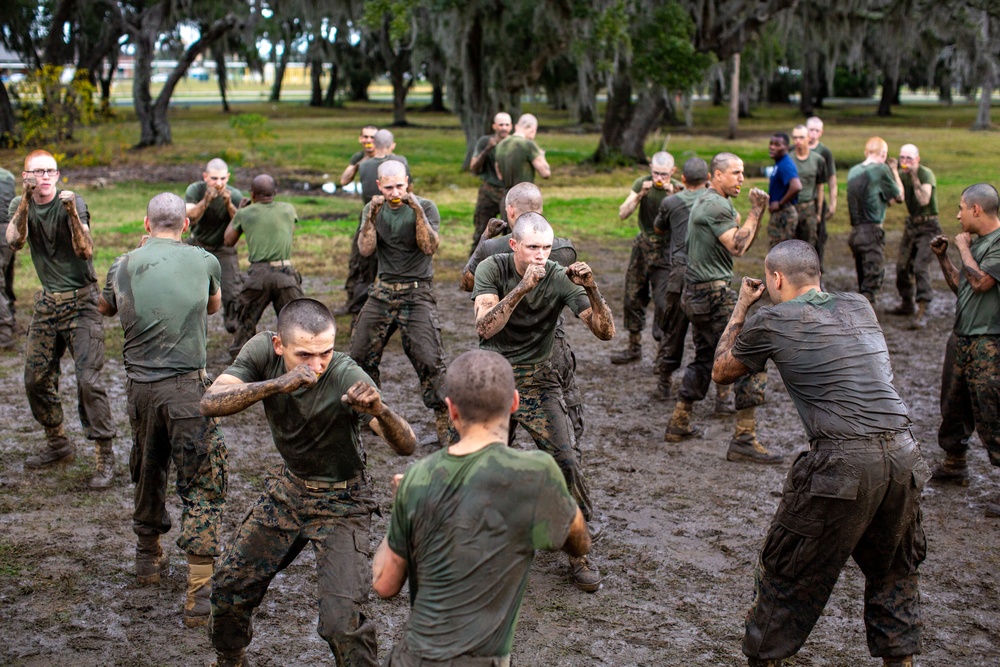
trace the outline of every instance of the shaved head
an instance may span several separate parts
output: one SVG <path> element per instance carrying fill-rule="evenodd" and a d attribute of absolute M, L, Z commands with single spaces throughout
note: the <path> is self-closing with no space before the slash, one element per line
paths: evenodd
<path fill-rule="evenodd" d="M 881 137 L 872 137 L 866 142 L 865 149 L 865 156 L 871 156 L 873 155 L 878 156 L 887 153 L 888 149 L 888 144 Z"/>
<path fill-rule="evenodd" d="M 251 184 L 251 194 L 258 197 L 273 198 L 276 190 L 276 184 L 274 178 L 266 174 L 262 174 L 255 177 Z"/>
<path fill-rule="evenodd" d="M 394 143 L 394 138 L 392 133 L 386 129 L 381 129 L 376 132 L 373 140 L 375 148 L 381 151 L 390 150 Z"/>
<path fill-rule="evenodd" d="M 151 231 L 169 230 L 174 231 L 183 229 L 185 220 L 187 218 L 186 205 L 182 198 L 172 193 L 161 193 L 150 200 L 147 206 L 146 217 L 149 223 Z"/>
<path fill-rule="evenodd" d="M 406 176 L 406 169 L 402 162 L 395 160 L 387 160 L 378 166 L 377 174 L 379 179 L 387 177 Z"/>
<path fill-rule="evenodd" d="M 672 169 L 675 165 L 675 161 L 673 157 L 669 152 L 661 151 L 654 154 L 651 159 L 651 165 L 668 169 Z"/>
<path fill-rule="evenodd" d="M 742 161 L 739 157 L 733 153 L 729 152 L 720 152 L 713 157 L 710 167 L 710 174 L 714 175 L 717 171 L 721 171 L 725 172 L 733 161 Z"/>
<path fill-rule="evenodd" d="M 815 250 L 809 243 L 799 240 L 789 240 L 777 244 L 768 254 L 765 259 L 765 269 L 769 272 L 780 272 L 791 285 L 798 288 L 806 286 L 819 285 L 821 272 L 819 258 Z"/>
<path fill-rule="evenodd" d="M 519 118 L 517 124 L 518 128 L 526 130 L 536 129 L 538 126 L 538 120 L 533 114 L 522 114 Z"/>
<path fill-rule="evenodd" d="M 512 120 L 510 114 L 503 112 L 499 112 L 494 116 L 493 121 L 494 124 L 502 124 L 500 123 L 512 124 Z"/>
<path fill-rule="evenodd" d="M 701 184 L 708 180 L 708 164 L 702 159 L 698 157 L 691 157 L 683 165 L 682 173 L 686 184 L 693 187 Z"/>
<path fill-rule="evenodd" d="M 219 172 L 228 172 L 228 166 L 225 161 L 219 158 L 214 158 L 207 163 L 205 171 L 208 172 L 214 171 Z"/>
<path fill-rule="evenodd" d="M 919 157 L 919 151 L 916 145 L 912 144 L 904 144 L 900 149 L 900 157 Z"/>
<path fill-rule="evenodd" d="M 1000 197 L 996 188 L 987 183 L 979 183 L 968 187 L 964 190 L 961 196 L 961 201 L 965 203 L 966 207 L 971 208 L 978 205 L 986 216 L 996 216 L 1000 210 Z"/>
<path fill-rule="evenodd" d="M 289 302 L 281 310 L 278 316 L 277 327 L 278 336 L 287 344 L 294 340 L 295 331 L 300 331 L 310 335 L 317 335 L 328 331 L 331 327 L 335 328 L 335 320 L 330 310 L 322 303 L 314 299 L 306 298 L 300 298 Z"/>
<path fill-rule="evenodd" d="M 522 241 L 530 234 L 535 233 L 553 233 L 551 226 L 545 218 L 540 213 L 530 212 L 526 212 L 516 219 L 513 228 L 512 235 L 515 240 Z"/>
<path fill-rule="evenodd" d="M 509 415 L 515 392 L 514 376 L 510 363 L 501 355 L 493 351 L 481 350 L 471 350 L 460 355 L 448 367 L 444 383 L 444 394 L 458 412 L 464 422 L 483 424 Z"/>
<path fill-rule="evenodd" d="M 816 116 L 809 117 L 806 122 L 806 128 L 816 129 L 822 131 L 824 127 L 824 123 L 820 118 Z"/>
<path fill-rule="evenodd" d="M 542 195 L 538 187 L 532 183 L 528 182 L 524 182 L 516 185 L 510 189 L 507 193 L 505 201 L 506 206 L 510 207 L 514 210 L 513 221 L 516 221 L 522 215 L 528 212 L 542 213 L 543 201 Z"/>

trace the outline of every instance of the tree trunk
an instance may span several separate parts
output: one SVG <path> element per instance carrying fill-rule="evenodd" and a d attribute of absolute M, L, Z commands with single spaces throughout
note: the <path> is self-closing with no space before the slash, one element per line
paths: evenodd
<path fill-rule="evenodd" d="M 939 82 L 938 87 L 939 102 L 951 106 L 953 103 L 951 73 L 945 72 Z"/>
<path fill-rule="evenodd" d="M 288 31 L 284 29 L 285 39 L 280 43 L 283 47 L 280 58 L 272 60 L 275 62 L 275 78 L 272 85 L 269 101 L 276 102 L 280 101 L 281 91 L 284 77 L 290 57 L 290 41 Z"/>
<path fill-rule="evenodd" d="M 432 86 L 432 99 L 426 110 L 434 112 L 447 112 L 448 110 L 445 104 L 444 97 L 444 85 L 441 83 L 434 83 Z"/>
<path fill-rule="evenodd" d="M 393 127 L 403 127 L 408 125 L 406 117 L 406 100 L 410 85 L 406 79 L 406 74 L 410 71 L 410 48 L 403 48 L 397 53 L 393 54 L 389 69 L 390 80 L 393 90 Z"/>
<path fill-rule="evenodd" d="M 577 64 L 577 83 L 578 91 L 575 113 L 577 123 L 583 125 L 591 125 L 598 122 L 597 99 L 594 81 L 592 58 L 587 57 L 581 59 Z"/>
<path fill-rule="evenodd" d="M 1 79 L 0 82 L 0 146 L 9 147 L 13 147 L 15 142 L 16 132 L 16 119 L 6 85 Z"/>
<path fill-rule="evenodd" d="M 321 58 L 317 53 L 310 61 L 311 96 L 309 105 L 313 107 L 321 107 L 323 102 L 322 75 L 323 62 Z"/>
<path fill-rule="evenodd" d="M 598 147 L 592 159 L 597 163 L 612 162 L 619 158 L 623 144 L 624 133 L 632 117 L 633 111 L 633 105 L 631 100 L 632 90 L 632 80 L 630 74 L 619 70 L 614 73 L 608 86 L 607 101 L 601 132 L 601 136 Z"/>
<path fill-rule="evenodd" d="M 222 47 L 212 48 L 212 53 L 215 61 L 218 86 L 222 103 L 222 109 L 223 113 L 230 113 L 230 107 L 227 98 L 227 93 L 228 83 L 226 66 L 225 51 Z"/>
<path fill-rule="evenodd" d="M 971 129 L 975 131 L 989 130 L 991 127 L 991 100 L 993 91 L 995 84 L 995 75 L 993 69 L 988 64 L 982 87 L 982 91 L 976 120 Z"/>
<path fill-rule="evenodd" d="M 888 117 L 892 115 L 891 107 L 895 94 L 895 88 L 896 84 L 895 80 L 886 75 L 883 79 L 883 83 L 880 101 L 877 111 L 877 116 L 882 117 Z"/>
<path fill-rule="evenodd" d="M 712 102 L 713 106 L 722 106 L 725 100 L 724 79 L 722 72 L 717 70 L 717 74 L 712 79 L 711 85 L 712 91 Z"/>
<path fill-rule="evenodd" d="M 807 56 L 803 63 L 801 78 L 801 87 L 799 109 L 801 114 L 806 117 L 814 115 L 813 92 L 814 67 Z"/>
<path fill-rule="evenodd" d="M 732 54 L 732 67 L 730 91 L 730 102 L 728 126 L 728 139 L 735 139 L 737 134 L 738 122 L 740 106 L 740 52 Z"/>
<path fill-rule="evenodd" d="M 137 147 L 159 145 L 158 138 L 154 128 L 154 123 L 150 88 L 152 65 L 156 40 L 158 35 L 159 20 L 154 20 L 149 16 L 142 16 L 134 34 L 130 38 L 136 48 L 136 56 L 133 80 L 133 103 L 135 112 L 140 125 L 140 139 Z M 151 12 L 156 13 L 158 9 L 152 9 Z"/>
<path fill-rule="evenodd" d="M 330 108 L 336 106 L 336 93 L 339 83 L 339 66 L 334 62 L 331 66 L 330 79 L 324 99 L 323 106 Z"/>
<path fill-rule="evenodd" d="M 687 130 L 692 130 L 694 126 L 693 113 L 694 99 L 693 91 L 689 91 L 683 95 L 684 123 Z"/>

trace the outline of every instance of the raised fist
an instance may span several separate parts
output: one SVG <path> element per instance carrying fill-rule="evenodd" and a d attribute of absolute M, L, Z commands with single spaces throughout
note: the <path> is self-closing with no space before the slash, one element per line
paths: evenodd
<path fill-rule="evenodd" d="M 546 274 L 546 267 L 543 265 L 530 264 L 527 268 L 521 282 L 526 287 L 530 290 L 539 284 Z"/>
<path fill-rule="evenodd" d="M 70 212 L 76 211 L 76 196 L 74 192 L 65 190 L 59 192 L 59 198 L 64 207 Z"/>
<path fill-rule="evenodd" d="M 567 277 L 575 284 L 585 287 L 596 287 L 592 270 L 586 262 L 576 262 L 565 269 Z"/>
<path fill-rule="evenodd" d="M 749 195 L 751 206 L 761 212 L 769 205 L 770 198 L 768 193 L 758 188 L 752 188 Z"/>
<path fill-rule="evenodd" d="M 487 224 L 485 234 L 487 238 L 492 238 L 505 232 L 509 229 L 508 223 L 502 219 L 496 218 L 491 218 Z"/>
<path fill-rule="evenodd" d="M 342 402 L 359 412 L 365 413 L 374 416 L 380 415 L 384 409 L 379 392 L 373 385 L 363 381 L 358 381 L 348 389 L 347 393 L 341 397 Z"/>
<path fill-rule="evenodd" d="M 938 256 L 944 256 L 947 251 L 949 243 L 947 236 L 943 235 L 939 235 L 932 239 L 930 243 L 931 250 Z"/>
<path fill-rule="evenodd" d="M 302 387 L 310 387 L 314 385 L 318 382 L 318 375 L 305 363 L 303 363 L 286 373 L 280 378 L 283 382 L 281 393 L 291 393 Z"/>

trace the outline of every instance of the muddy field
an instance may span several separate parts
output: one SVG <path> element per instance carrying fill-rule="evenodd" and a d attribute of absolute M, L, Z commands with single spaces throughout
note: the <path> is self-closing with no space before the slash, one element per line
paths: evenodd
<path fill-rule="evenodd" d="M 604 588 L 592 596 L 577 591 L 569 581 L 565 554 L 540 554 L 536 559 L 515 640 L 513 664 L 525 666 L 626 665 L 741 665 L 742 619 L 751 598 L 753 565 L 775 507 L 788 463 L 805 446 L 803 429 L 774 371 L 766 404 L 759 412 L 762 441 L 787 456 L 785 466 L 753 466 L 723 460 L 733 418 L 709 417 L 710 403 L 696 408 L 696 421 L 707 427 L 705 436 L 676 446 L 660 441 L 672 404 L 651 401 L 653 344 L 647 329 L 642 364 L 612 367 L 607 358 L 622 342 L 601 343 L 577 321 L 568 330 L 579 360 L 579 378 L 588 408 L 583 467 L 606 528 L 592 555 L 604 575 Z M 139 666 L 208 664 L 213 654 L 204 631 L 184 629 L 179 618 L 185 587 L 184 557 L 168 536 L 164 541 L 174 568 L 161 585 L 142 589 L 134 584 L 130 486 L 121 477 L 109 492 L 93 492 L 86 487 L 93 463 L 88 451 L 71 465 L 38 473 L 23 470 L 22 461 L 40 442 L 23 393 L 20 354 L 0 356 L 0 592 L 0 663 L 10 665 Z M 1000 474 L 990 468 L 978 440 L 971 458 L 973 481 L 968 489 L 928 487 L 923 499 L 929 554 L 923 568 L 924 666 L 1000 665 L 1000 521 L 984 518 L 976 503 L 1000 490 Z M 313 554 L 306 552 L 274 582 L 255 618 L 256 636 L 248 651 L 253 665 L 333 665 L 329 650 L 317 634 Z M 931 465 L 942 458 L 936 443 L 940 365 L 953 314 L 953 298 L 940 282 L 929 329 L 909 333 L 902 318 L 883 317 L 899 391 L 910 408 L 915 432 Z M 881 664 L 868 656 L 862 620 L 863 577 L 852 563 L 845 571 L 819 624 L 792 664 L 834 667 Z M 260 407 L 224 420 L 231 469 L 229 505 L 225 517 L 227 536 L 259 492 L 264 471 L 278 460 Z M 421 405 L 416 377 L 396 340 L 386 352 L 382 373 L 386 400 L 411 421 L 420 438 L 433 432 L 433 416 Z M 438 281 L 437 292 L 448 359 L 475 345 L 471 303 L 450 278 Z M 627 249 L 582 244 L 581 255 L 591 263 L 620 323 L 622 281 Z M 117 321 L 107 321 L 110 360 L 107 369 L 119 434 L 114 446 L 121 465 L 131 444 L 125 412 L 124 373 L 115 345 Z M 368 610 L 378 625 L 380 655 L 398 638 L 408 612 L 405 593 L 390 601 L 372 601 Z M 368 438 L 369 465 L 386 516 L 389 478 L 410 463 Z M 854 282 L 843 238 L 833 238 L 828 289 L 850 288 Z M 341 278 L 306 277 L 306 289 L 335 305 L 342 303 Z M 71 365 L 64 363 L 63 393 L 69 433 L 80 440 Z M 211 317 L 210 373 L 217 374 L 226 366 L 221 318 Z M 761 252 L 737 265 L 737 270 L 759 272 Z M 373 547 L 386 531 L 386 517 L 375 517 Z M 438 275 L 454 276 L 458 265 L 440 262 Z M 28 295 L 22 295 L 20 321 L 27 324 Z M 889 255 L 894 257 L 898 234 L 889 238 Z"/>

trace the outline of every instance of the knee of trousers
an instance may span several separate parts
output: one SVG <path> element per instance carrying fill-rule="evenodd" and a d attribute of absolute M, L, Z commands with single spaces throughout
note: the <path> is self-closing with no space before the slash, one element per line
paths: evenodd
<path fill-rule="evenodd" d="M 329 643 L 338 643 L 351 638 L 360 632 L 365 624 L 365 620 L 361 610 L 361 603 L 347 598 L 339 598 L 330 604 L 321 605 L 317 627 L 318 634 Z"/>
<path fill-rule="evenodd" d="M 253 632 L 252 618 L 249 612 L 244 616 L 225 611 L 220 612 L 216 600 L 216 596 L 213 591 L 212 600 L 212 614 L 210 618 L 209 636 L 214 647 L 221 651 L 234 651 L 247 647 L 252 640 Z"/>

